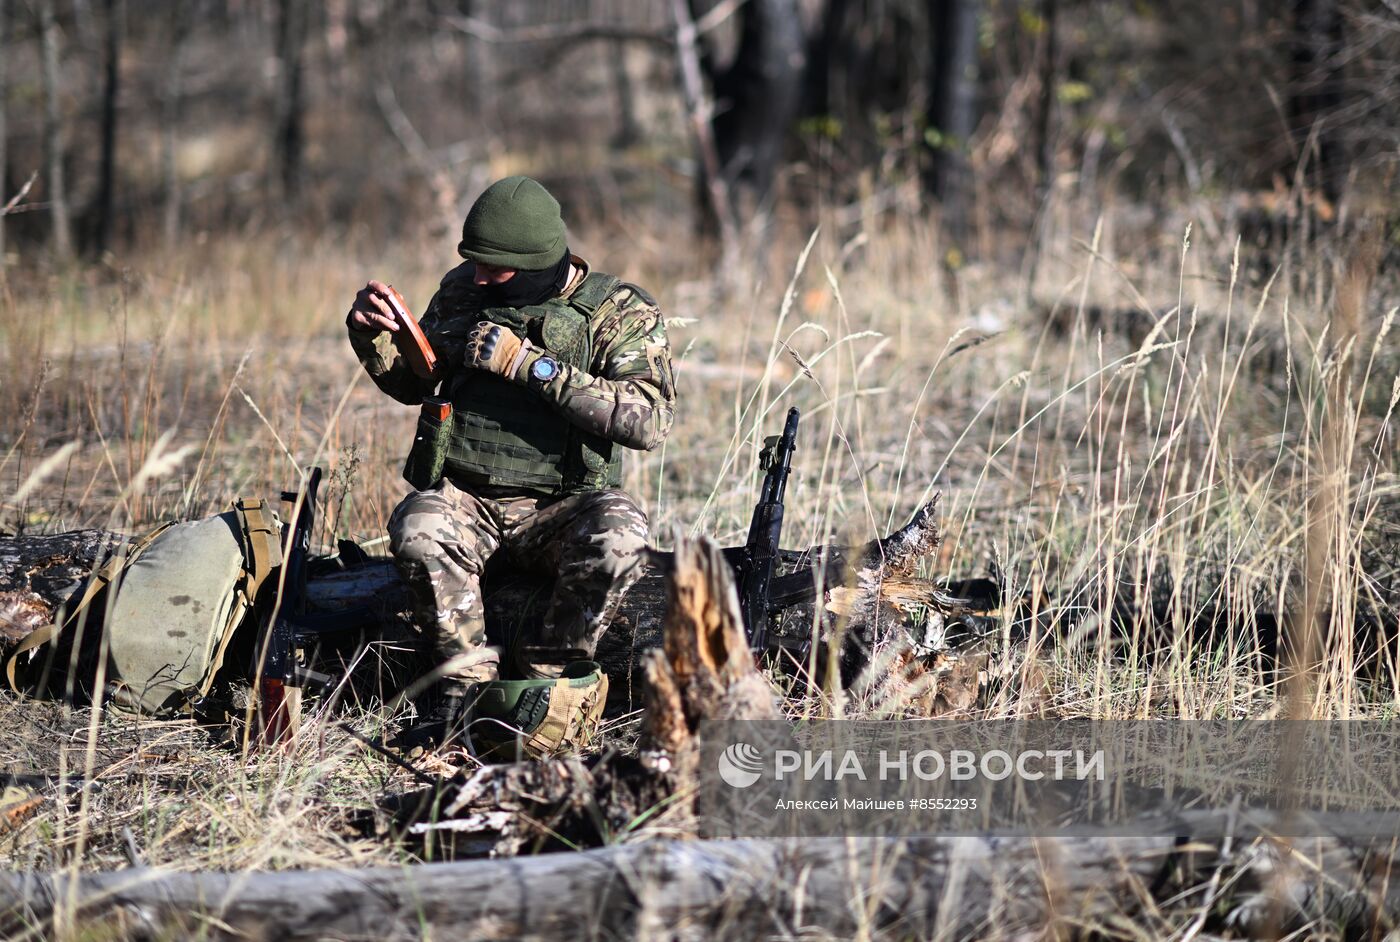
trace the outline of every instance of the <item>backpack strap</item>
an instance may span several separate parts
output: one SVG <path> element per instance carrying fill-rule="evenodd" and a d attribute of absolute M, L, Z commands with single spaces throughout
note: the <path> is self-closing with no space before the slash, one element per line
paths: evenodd
<path fill-rule="evenodd" d="M 245 593 L 251 601 L 273 569 L 281 565 L 282 557 L 278 528 L 275 516 L 264 499 L 240 498 L 233 503 L 244 541 L 248 577 L 245 587 Z"/>
<path fill-rule="evenodd" d="M 47 625 L 29 634 L 5 662 L 5 674 L 10 689 L 16 693 L 21 693 L 16 677 L 19 660 L 22 655 L 52 641 L 65 631 L 82 616 L 100 592 L 114 582 L 125 568 L 143 553 L 161 533 L 173 526 L 174 522 L 165 522 L 123 547 L 118 548 L 90 577 L 72 610 L 62 622 Z"/>
<path fill-rule="evenodd" d="M 207 695 L 222 664 L 230 643 L 247 610 L 254 606 L 260 589 L 270 575 L 283 562 L 276 518 L 265 499 L 241 498 L 232 503 L 239 527 L 244 550 L 244 576 L 239 587 L 240 599 L 231 612 L 205 674 L 198 687 L 199 696 Z"/>

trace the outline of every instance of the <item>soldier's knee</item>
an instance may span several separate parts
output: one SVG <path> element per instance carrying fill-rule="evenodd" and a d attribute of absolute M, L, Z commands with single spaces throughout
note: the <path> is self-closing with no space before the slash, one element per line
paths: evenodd
<path fill-rule="evenodd" d="M 595 539 L 596 552 L 592 561 L 591 568 L 596 572 L 605 573 L 614 579 L 619 579 L 631 573 L 644 562 L 648 544 L 644 535 L 628 530 L 611 530 L 598 535 Z"/>
<path fill-rule="evenodd" d="M 398 522 L 396 527 L 392 522 L 389 531 L 389 549 L 396 562 L 402 567 L 419 568 L 440 562 L 449 554 L 444 544 L 452 539 L 447 521 L 429 516 L 410 516 Z"/>
<path fill-rule="evenodd" d="M 585 517 L 586 525 L 596 532 L 623 532 L 638 535 L 644 543 L 648 536 L 648 519 L 645 513 L 627 493 L 619 489 L 610 489 L 597 493 Z"/>
<path fill-rule="evenodd" d="M 417 565 L 436 560 L 444 554 L 440 541 L 421 528 L 408 527 L 397 530 L 391 528 L 389 546 L 392 556 L 400 565 Z"/>
<path fill-rule="evenodd" d="M 391 513 L 387 528 L 392 547 L 410 540 L 417 534 L 435 529 L 450 521 L 451 508 L 441 497 L 431 492 L 413 492 L 401 501 Z"/>
<path fill-rule="evenodd" d="M 484 557 L 490 553 L 490 543 L 470 525 L 464 525 L 443 514 L 428 512 L 392 518 L 389 528 L 389 549 L 400 568 L 408 571 L 441 569 L 479 575 L 483 567 Z"/>
<path fill-rule="evenodd" d="M 582 519 L 574 538 L 580 556 L 587 559 L 587 567 L 595 572 L 617 578 L 627 575 L 641 563 L 647 550 L 649 536 L 646 516 L 624 491 L 610 490 L 598 494 L 590 513 Z"/>

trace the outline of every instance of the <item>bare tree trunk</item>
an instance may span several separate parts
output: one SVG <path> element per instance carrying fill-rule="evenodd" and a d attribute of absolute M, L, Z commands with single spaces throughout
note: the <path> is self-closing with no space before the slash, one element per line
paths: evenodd
<path fill-rule="evenodd" d="M 848 65 L 848 49 L 843 47 L 847 37 L 842 34 L 848 27 L 846 17 L 851 0 L 827 0 L 823 7 L 821 20 L 809 45 L 804 81 L 805 85 L 804 98 L 807 113 L 821 117 L 832 116 L 841 113 L 833 97 L 833 71 L 839 67 L 844 72 Z"/>
<path fill-rule="evenodd" d="M 56 20 L 55 0 L 39 0 L 41 51 L 42 66 L 41 71 L 45 102 L 44 129 L 44 145 L 47 174 L 46 186 L 52 224 L 51 235 L 51 246 L 56 259 L 62 263 L 72 259 L 73 251 L 71 217 L 63 166 L 63 145 L 59 96 L 58 31 Z"/>
<path fill-rule="evenodd" d="M 177 4 L 172 16 L 172 36 L 161 95 L 161 153 L 163 236 L 167 248 L 178 242 L 180 230 L 181 196 L 176 157 L 182 90 L 182 70 L 184 59 L 184 45 L 190 23 L 189 4 Z"/>
<path fill-rule="evenodd" d="M 1027 299 L 1033 292 L 1045 235 L 1045 225 L 1054 184 L 1056 143 L 1054 121 L 1058 74 L 1058 45 L 1057 26 L 1059 0 L 1041 0 L 1043 32 L 1040 68 L 1040 101 L 1036 119 L 1037 166 L 1035 223 L 1032 228 L 1027 250 L 1028 258 L 1024 288 Z"/>
<path fill-rule="evenodd" d="M 309 15 L 310 0 L 279 0 L 277 27 L 277 51 L 280 67 L 276 109 L 275 143 L 277 172 L 283 199 L 290 203 L 297 199 L 301 177 L 304 135 L 303 51 Z"/>
<path fill-rule="evenodd" d="M 1042 14 L 1044 38 L 1040 80 L 1041 100 L 1037 124 L 1038 162 L 1037 171 L 1040 203 L 1044 204 L 1053 186 L 1055 156 L 1054 113 L 1056 97 L 1058 48 L 1057 24 L 1059 0 L 1042 0 Z"/>
<path fill-rule="evenodd" d="M 8 142 L 6 118 L 6 103 L 8 88 L 7 77 L 9 56 L 8 49 L 8 28 L 9 4 L 8 0 L 0 0 L 0 207 L 8 199 L 5 184 L 8 179 Z M 0 213 L 0 277 L 3 277 L 6 255 L 4 216 Z"/>
<path fill-rule="evenodd" d="M 462 83 L 469 94 L 468 119 L 484 122 L 487 127 L 493 123 L 487 117 L 487 110 L 496 106 L 495 97 L 478 94 L 485 84 L 489 70 L 488 56 L 494 55 L 490 45 L 477 36 L 462 31 L 461 36 L 463 59 Z M 456 11 L 459 17 L 470 20 L 478 20 L 487 14 L 477 8 L 476 0 L 456 0 Z"/>
<path fill-rule="evenodd" d="M 120 87 L 120 66 L 121 32 L 125 6 L 122 0 L 105 0 L 104 75 L 101 128 L 101 145 L 95 235 L 93 247 L 99 257 L 110 248 L 114 215 L 117 121 L 117 109 Z"/>
<path fill-rule="evenodd" d="M 941 203 L 944 226 L 952 237 L 961 244 L 967 237 L 967 200 L 971 187 L 967 155 L 969 141 L 975 129 L 978 82 L 978 0 L 930 0 L 930 17 L 934 48 L 931 83 L 932 125 L 936 132 L 926 185 L 927 191 Z"/>
<path fill-rule="evenodd" d="M 718 225 L 721 248 L 721 270 L 732 275 L 738 258 L 738 236 L 728 189 L 718 153 L 711 118 L 713 108 L 705 92 L 695 23 L 685 0 L 672 0 L 673 15 L 675 20 L 679 71 L 685 105 L 700 158 L 703 185 L 710 209 Z"/>
<path fill-rule="evenodd" d="M 1342 103 L 1343 77 L 1341 61 L 1344 36 L 1343 18 L 1337 0 L 1294 0 L 1294 17 L 1292 46 L 1293 88 L 1289 103 L 1300 160 L 1308 168 L 1307 179 L 1334 205 L 1340 198 L 1348 172 L 1347 159 L 1336 115 Z"/>
<path fill-rule="evenodd" d="M 739 18 L 739 42 L 731 64 L 721 69 L 712 56 L 688 49 L 696 45 L 694 0 L 675 0 L 683 77 L 692 82 L 685 70 L 693 57 L 695 69 L 708 78 L 715 108 L 703 110 L 728 203 L 727 210 L 735 230 L 767 214 L 789 130 L 800 113 L 804 90 L 807 48 L 798 0 L 749 0 L 724 14 Z M 711 185 L 710 205 L 723 237 L 725 220 L 719 217 Z M 712 9 L 711 14 L 726 10 L 723 2 Z M 759 240 L 754 246 L 761 252 L 765 245 Z"/>
<path fill-rule="evenodd" d="M 750 0 L 735 14 L 741 18 L 740 41 L 733 63 L 721 73 L 712 76 L 715 97 L 721 106 L 713 119 L 714 133 L 722 168 L 733 199 L 743 195 L 748 204 L 737 207 L 742 219 L 764 210 L 769 201 L 789 129 L 801 106 L 806 51 L 799 6 L 796 0 Z"/>
<path fill-rule="evenodd" d="M 617 103 L 618 126 L 612 138 L 611 144 L 615 149 L 624 150 L 635 144 L 641 134 L 636 115 L 635 93 L 627 62 L 627 43 L 619 40 L 608 43 L 609 69 Z"/>
<path fill-rule="evenodd" d="M 348 59 L 351 13 L 349 7 L 349 0 L 327 0 L 325 7 L 326 13 L 326 24 L 324 32 L 328 63 L 328 71 L 331 84 L 338 89 L 342 88 Z"/>

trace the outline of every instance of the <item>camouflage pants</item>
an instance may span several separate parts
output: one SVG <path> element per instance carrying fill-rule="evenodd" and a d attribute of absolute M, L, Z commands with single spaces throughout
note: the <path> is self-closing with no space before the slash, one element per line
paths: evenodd
<path fill-rule="evenodd" d="M 429 639 L 444 675 L 472 681 L 495 679 L 501 652 L 487 645 L 480 581 L 485 563 L 499 549 L 529 568 L 554 573 L 557 578 L 540 637 L 525 640 L 552 648 L 579 648 L 591 655 L 627 590 L 641 574 L 648 534 L 646 516 L 623 490 L 608 489 L 555 498 L 462 489 L 444 479 L 434 489 L 413 492 L 396 507 L 389 522 L 391 552 L 412 596 L 417 622 Z"/>

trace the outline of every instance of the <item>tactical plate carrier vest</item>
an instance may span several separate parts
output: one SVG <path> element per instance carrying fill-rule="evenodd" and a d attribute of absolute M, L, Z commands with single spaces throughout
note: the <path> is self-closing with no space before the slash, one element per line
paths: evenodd
<path fill-rule="evenodd" d="M 515 487 L 556 495 L 620 486 L 621 480 L 621 448 L 605 438 L 583 431 L 543 401 L 533 389 L 485 371 L 463 369 L 446 379 L 441 394 L 453 405 L 442 467 L 448 477 L 470 484 Z M 594 353 L 592 338 L 593 317 L 621 282 L 614 276 L 591 272 L 571 295 L 520 308 L 494 307 L 481 310 L 480 318 L 501 325 L 544 350 L 557 361 L 590 372 Z M 404 475 L 418 488 L 437 483 L 416 481 L 406 466 Z"/>

